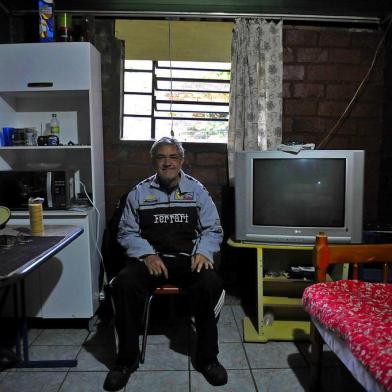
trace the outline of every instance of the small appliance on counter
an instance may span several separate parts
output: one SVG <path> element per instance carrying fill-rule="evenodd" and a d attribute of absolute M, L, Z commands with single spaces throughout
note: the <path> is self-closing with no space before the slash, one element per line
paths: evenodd
<path fill-rule="evenodd" d="M 66 171 L 0 171 L 0 205 L 6 206 L 12 210 L 28 210 L 28 199 L 40 197 L 44 199 L 43 209 L 68 209 L 70 206 L 70 201 L 74 193 L 74 178 Z"/>

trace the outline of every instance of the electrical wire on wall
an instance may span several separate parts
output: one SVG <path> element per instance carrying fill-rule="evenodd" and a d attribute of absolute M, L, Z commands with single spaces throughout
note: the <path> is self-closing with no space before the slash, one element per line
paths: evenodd
<path fill-rule="evenodd" d="M 80 183 L 83 189 L 83 191 L 88 200 L 93 207 L 97 215 L 96 235 L 94 239 L 94 244 L 100 259 L 101 267 L 102 265 L 103 275 L 103 280 L 104 286 L 108 284 L 107 274 L 105 266 L 103 261 L 103 257 L 98 245 L 99 241 L 100 224 L 101 216 L 100 212 L 96 206 L 93 202 L 88 193 L 85 185 L 81 180 Z"/>
<path fill-rule="evenodd" d="M 375 51 L 371 64 L 366 74 L 363 79 L 359 85 L 352 98 L 339 118 L 335 124 L 328 132 L 325 136 L 316 147 L 316 149 L 319 149 L 327 143 L 336 132 L 343 123 L 347 117 L 358 98 L 360 94 L 364 88 L 374 67 L 379 54 L 384 45 L 387 36 L 389 31 L 392 24 L 392 15 L 387 18 L 388 24 L 383 35 L 380 40 Z"/>
<path fill-rule="evenodd" d="M 173 94 L 172 65 L 171 41 L 171 24 L 169 19 L 168 21 L 168 39 L 169 57 L 170 77 L 170 106 L 171 126 L 170 133 L 171 137 L 175 136 L 173 128 L 173 115 L 172 111 L 173 101 Z"/>

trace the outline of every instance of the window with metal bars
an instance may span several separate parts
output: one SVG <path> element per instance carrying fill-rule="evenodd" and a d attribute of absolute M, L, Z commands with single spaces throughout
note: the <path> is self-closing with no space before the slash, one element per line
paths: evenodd
<path fill-rule="evenodd" d="M 157 61 L 125 60 L 124 67 L 123 115 L 122 140 L 148 140 L 173 135 L 182 142 L 202 142 L 227 143 L 230 81 L 230 63 L 170 61 Z"/>

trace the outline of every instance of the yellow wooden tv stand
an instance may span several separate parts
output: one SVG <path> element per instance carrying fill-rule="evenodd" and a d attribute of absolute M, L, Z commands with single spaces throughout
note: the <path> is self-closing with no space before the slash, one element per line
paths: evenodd
<path fill-rule="evenodd" d="M 310 322 L 303 310 L 301 299 L 303 289 L 308 285 L 313 283 L 313 281 L 298 279 L 289 279 L 285 276 L 269 277 L 264 276 L 265 270 L 263 269 L 264 261 L 264 250 L 289 251 L 312 251 L 313 246 L 309 245 L 291 245 L 248 243 L 239 242 L 229 239 L 227 245 L 239 248 L 255 248 L 257 256 L 257 289 L 256 312 L 255 323 L 253 323 L 249 317 L 245 317 L 243 322 L 244 330 L 244 341 L 249 342 L 266 342 L 270 340 L 280 340 L 284 341 L 303 340 L 309 340 L 310 326 Z M 264 321 L 264 317 L 267 313 L 276 315 L 270 325 L 265 325 Z M 297 314 L 303 314 L 302 320 Z M 268 295 L 264 295 L 267 287 Z M 290 313 L 294 316 L 290 320 Z"/>

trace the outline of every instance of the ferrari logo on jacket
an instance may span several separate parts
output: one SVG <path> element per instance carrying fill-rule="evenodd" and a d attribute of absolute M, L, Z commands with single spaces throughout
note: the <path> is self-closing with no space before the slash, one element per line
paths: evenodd
<path fill-rule="evenodd" d="M 188 223 L 188 214 L 182 213 L 175 213 L 171 214 L 154 214 L 154 223 Z"/>

